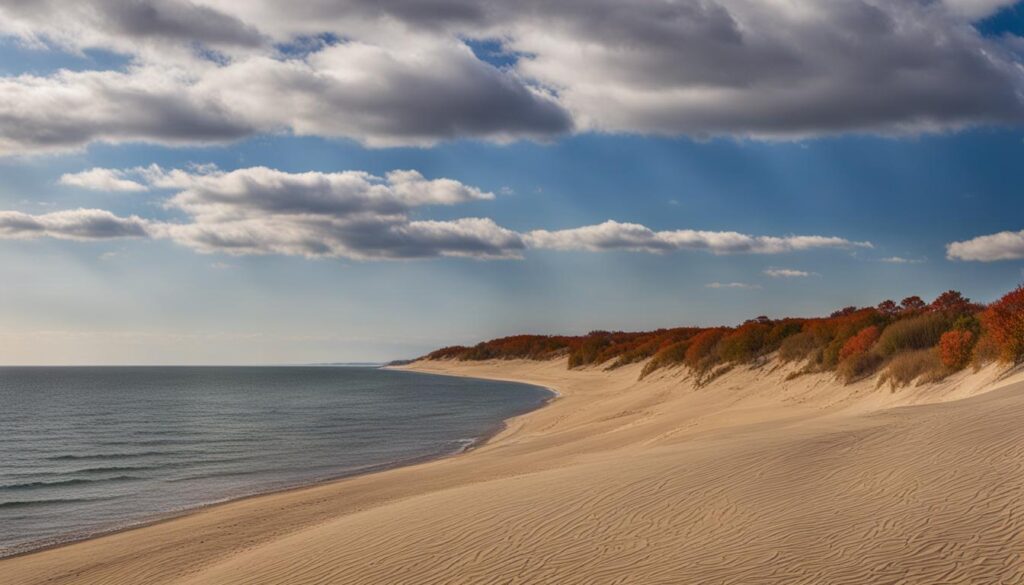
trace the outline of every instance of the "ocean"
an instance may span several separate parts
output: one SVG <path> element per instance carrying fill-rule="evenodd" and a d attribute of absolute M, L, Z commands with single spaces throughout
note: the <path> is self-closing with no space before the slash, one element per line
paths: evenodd
<path fill-rule="evenodd" d="M 504 419 L 537 408 L 552 396 L 549 391 L 535 386 L 357 367 L 0 367 L 0 557 L 141 523 L 215 502 L 351 475 L 455 453 L 499 429 Z"/>

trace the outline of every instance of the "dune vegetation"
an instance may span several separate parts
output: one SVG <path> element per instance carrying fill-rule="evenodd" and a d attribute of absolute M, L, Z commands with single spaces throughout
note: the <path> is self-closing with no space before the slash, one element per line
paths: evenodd
<path fill-rule="evenodd" d="M 612 369 L 647 360 L 640 374 L 642 378 L 662 368 L 685 367 L 696 373 L 698 380 L 708 380 L 732 366 L 761 360 L 774 353 L 784 362 L 804 363 L 802 368 L 790 375 L 832 371 L 847 384 L 879 373 L 879 384 L 888 382 L 893 389 L 917 381 L 935 381 L 969 366 L 979 367 L 996 359 L 1013 364 L 1024 361 L 1024 285 L 988 305 L 973 302 L 955 290 L 946 291 L 929 303 L 914 295 L 897 302 L 886 300 L 873 307 L 845 307 L 826 317 L 771 319 L 762 315 L 734 327 L 680 327 L 640 332 L 596 331 L 580 336 L 515 335 L 468 346 L 445 347 L 426 355 L 425 359 L 473 361 L 497 359 L 548 360 L 567 356 L 569 369 L 591 366 Z"/>

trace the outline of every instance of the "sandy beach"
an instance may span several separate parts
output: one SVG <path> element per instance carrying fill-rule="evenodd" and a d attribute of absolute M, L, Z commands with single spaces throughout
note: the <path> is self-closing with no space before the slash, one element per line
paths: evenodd
<path fill-rule="evenodd" d="M 82 542 L 0 561 L 2 583 L 190 584 L 409 583 L 1024 583 L 1024 376 L 991 366 L 975 373 L 962 371 L 941 383 L 890 391 L 867 380 L 846 387 L 824 373 L 785 380 L 792 369 L 773 361 L 735 368 L 700 388 L 683 369 L 669 369 L 637 382 L 641 363 L 609 372 L 595 368 L 568 371 L 563 359 L 554 361 L 418 362 L 407 367 L 418 371 L 520 381 L 550 387 L 561 395 L 548 406 L 509 421 L 507 428 L 481 447 L 455 457 L 211 507 L 183 517 Z"/>

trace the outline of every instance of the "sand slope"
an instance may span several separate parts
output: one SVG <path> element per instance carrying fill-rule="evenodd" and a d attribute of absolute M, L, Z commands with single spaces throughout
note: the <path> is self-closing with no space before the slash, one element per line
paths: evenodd
<path fill-rule="evenodd" d="M 846 388 L 821 375 L 784 382 L 788 369 L 773 363 L 733 369 L 700 389 L 679 369 L 637 383 L 638 369 L 567 371 L 563 362 L 415 363 L 413 369 L 534 382 L 555 388 L 563 395 L 548 407 L 519 418 L 491 442 L 464 456 L 220 506 L 178 520 L 0 562 L 0 583 L 413 583 L 1024 583 L 1024 388 L 1019 375 L 1001 379 L 996 369 L 956 376 L 943 384 L 897 391 L 876 390 L 870 380 Z"/>

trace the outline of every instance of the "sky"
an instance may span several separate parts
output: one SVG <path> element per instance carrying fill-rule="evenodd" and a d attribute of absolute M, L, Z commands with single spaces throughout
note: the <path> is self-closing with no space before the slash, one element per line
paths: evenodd
<path fill-rule="evenodd" d="M 1024 5 L 1006 0 L 854 0 L 828 3 L 773 0 L 366 1 L 99 0 L 0 0 L 0 304 L 0 364 L 264 364 L 375 361 L 414 357 L 435 348 L 518 333 L 561 333 L 737 323 L 755 316 L 810 316 L 915 294 L 930 299 L 951 287 L 978 301 L 991 301 L 1024 281 Z"/>

